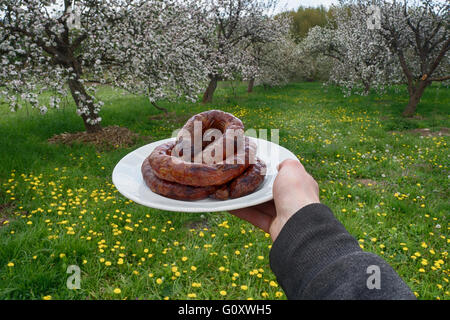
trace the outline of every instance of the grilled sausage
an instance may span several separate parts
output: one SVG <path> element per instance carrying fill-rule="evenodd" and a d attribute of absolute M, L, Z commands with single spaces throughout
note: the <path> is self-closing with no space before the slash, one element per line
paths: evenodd
<path fill-rule="evenodd" d="M 206 198 L 211 194 L 216 191 L 217 187 L 213 186 L 201 187 L 195 187 L 176 183 L 167 181 L 160 179 L 155 175 L 147 157 L 142 164 L 141 170 L 144 180 L 146 184 L 152 191 L 156 193 L 173 199 L 182 200 L 198 200 Z"/>
<path fill-rule="evenodd" d="M 266 167 L 265 163 L 261 159 L 257 159 L 255 164 L 250 165 L 248 169 L 244 173 L 233 180 L 229 183 L 224 185 L 216 190 L 210 197 L 221 200 L 225 200 L 229 199 L 238 198 L 249 194 L 255 191 L 261 184 L 264 180 L 265 175 L 266 171 Z"/>
<path fill-rule="evenodd" d="M 230 157 L 219 163 L 208 164 L 202 163 L 188 162 L 171 154 L 172 150 L 175 146 L 175 142 L 169 142 L 161 145 L 155 148 L 148 158 L 155 175 L 161 179 L 186 185 L 195 186 L 200 186 L 221 185 L 226 183 L 240 175 L 246 170 L 251 163 L 251 157 L 256 154 L 256 145 L 247 138 L 242 154 Z"/>
<path fill-rule="evenodd" d="M 199 200 L 210 196 L 214 198 L 223 200 L 241 197 L 255 191 L 264 180 L 266 166 L 262 160 L 256 158 L 256 145 L 249 138 L 244 136 L 244 127 L 241 120 L 231 114 L 218 110 L 210 110 L 191 117 L 183 127 L 177 137 L 176 141 L 169 142 L 156 147 L 143 163 L 141 169 L 144 180 L 147 186 L 154 192 L 170 198 L 182 200 Z"/>

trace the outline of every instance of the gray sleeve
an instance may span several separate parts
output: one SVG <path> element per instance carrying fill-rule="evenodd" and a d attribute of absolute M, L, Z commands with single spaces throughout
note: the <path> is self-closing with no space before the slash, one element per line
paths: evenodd
<path fill-rule="evenodd" d="M 290 218 L 281 231 L 274 243 L 270 252 L 270 265 L 286 295 L 288 299 L 415 299 L 414 295 L 410 289 L 392 268 L 381 258 L 374 254 L 362 251 L 357 241 L 348 233 L 344 227 L 334 216 L 332 212 L 327 206 L 318 203 L 309 205 L 301 209 Z"/>

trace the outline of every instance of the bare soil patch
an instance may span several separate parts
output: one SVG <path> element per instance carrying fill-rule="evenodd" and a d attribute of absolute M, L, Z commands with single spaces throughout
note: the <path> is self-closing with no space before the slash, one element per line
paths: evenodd
<path fill-rule="evenodd" d="M 428 128 L 421 128 L 413 129 L 402 131 L 390 131 L 390 133 L 403 134 L 407 133 L 408 134 L 417 134 L 421 136 L 428 137 L 450 136 L 450 128 L 444 127 L 443 127 L 438 130 L 434 131 L 430 131 L 432 130 Z"/>
<path fill-rule="evenodd" d="M 143 138 L 152 141 L 151 137 L 142 137 L 125 127 L 114 126 L 104 127 L 102 131 L 94 133 L 81 132 L 71 133 L 64 133 L 56 135 L 49 139 L 48 140 L 49 143 L 71 145 L 74 143 L 82 143 L 91 144 L 100 149 L 108 149 L 128 147 L 136 143 L 139 138 Z"/>
<path fill-rule="evenodd" d="M 375 181 L 370 179 L 359 179 L 355 180 L 359 183 L 360 183 L 366 186 L 373 186 L 379 184 Z"/>
<path fill-rule="evenodd" d="M 210 226 L 207 219 L 204 219 L 200 220 L 189 221 L 184 225 L 187 229 L 192 230 L 190 229 L 198 230 L 202 230 L 205 228 L 209 228 Z"/>
<path fill-rule="evenodd" d="M 3 204 L 0 204 L 0 228 L 6 225 L 5 223 L 6 221 L 10 221 L 11 217 L 11 214 L 15 207 L 15 205 L 11 203 L 7 203 Z"/>

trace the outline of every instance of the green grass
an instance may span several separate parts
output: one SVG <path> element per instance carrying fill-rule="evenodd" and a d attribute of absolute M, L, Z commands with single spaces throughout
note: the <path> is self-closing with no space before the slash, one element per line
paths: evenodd
<path fill-rule="evenodd" d="M 226 213 L 189 214 L 154 210 L 132 203 L 118 193 L 111 181 L 111 173 L 116 163 L 126 154 L 145 143 L 141 140 L 133 147 L 99 152 L 94 147 L 85 145 L 64 146 L 47 144 L 47 139 L 57 133 L 82 131 L 83 125 L 72 104 L 42 116 L 33 110 L 11 113 L 0 104 L 0 204 L 11 204 L 1 213 L 9 222 L 0 227 L 0 299 L 41 299 L 49 295 L 54 299 L 178 299 L 193 298 L 216 299 L 286 299 L 269 267 L 270 238 L 260 230 Z M 234 93 L 228 84 L 220 85 L 212 105 L 164 102 L 160 104 L 179 115 L 189 115 L 213 108 L 231 112 L 242 119 L 247 128 L 280 129 L 280 145 L 293 151 L 320 184 L 321 201 L 331 207 L 338 218 L 366 250 L 382 256 L 404 279 L 420 299 L 449 299 L 448 235 L 449 191 L 449 137 L 420 137 L 407 129 L 430 128 L 433 132 L 449 125 L 450 91 L 446 88 L 433 86 L 427 89 L 418 110 L 420 117 L 406 120 L 399 116 L 408 99 L 403 88 L 393 88 L 381 97 L 376 95 L 344 97 L 337 88 L 325 88 L 317 83 L 294 83 L 284 87 L 265 90 L 258 86 L 252 94 L 246 93 L 244 84 L 237 86 Z M 184 125 L 180 119 L 148 120 L 149 116 L 157 113 L 145 98 L 124 95 L 105 87 L 98 92 L 106 105 L 101 113 L 104 126 L 119 125 L 156 140 L 171 136 L 172 131 Z M 75 291 L 66 289 L 67 265 L 79 265 L 82 271 L 81 289 Z"/>

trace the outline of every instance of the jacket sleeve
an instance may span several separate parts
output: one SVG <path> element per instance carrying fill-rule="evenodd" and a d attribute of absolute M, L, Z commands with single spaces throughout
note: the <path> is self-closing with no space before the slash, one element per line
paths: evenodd
<path fill-rule="evenodd" d="M 288 299 L 410 299 L 416 298 L 410 289 L 392 268 L 381 258 L 374 254 L 362 251 L 356 239 L 351 236 L 344 227 L 334 216 L 331 210 L 325 205 L 319 203 L 308 205 L 297 212 L 289 219 L 274 242 L 270 252 L 270 265 Z"/>

